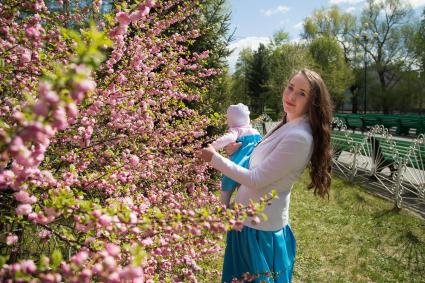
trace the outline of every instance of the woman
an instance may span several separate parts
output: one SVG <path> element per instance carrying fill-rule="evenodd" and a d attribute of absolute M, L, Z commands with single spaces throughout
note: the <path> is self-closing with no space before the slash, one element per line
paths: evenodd
<path fill-rule="evenodd" d="M 250 218 L 244 222 L 244 228 L 240 231 L 228 231 L 227 242 L 224 261 L 222 281 L 229 283 L 235 278 L 241 279 L 245 273 L 258 276 L 255 282 L 291 282 L 295 253 L 295 240 L 290 227 L 288 211 L 292 186 L 308 164 L 312 183 L 307 187 L 314 190 L 315 195 L 322 197 L 328 196 L 331 180 L 330 126 L 332 113 L 330 97 L 322 78 L 315 72 L 307 69 L 302 69 L 294 74 L 289 80 L 288 84 L 283 92 L 282 99 L 283 107 L 286 114 L 280 124 L 263 138 L 252 153 L 249 170 L 233 163 L 219 154 L 210 146 L 201 150 L 201 158 L 208 162 L 216 169 L 241 184 L 234 201 L 247 206 L 250 200 L 258 201 L 273 190 L 277 191 L 279 198 L 273 200 L 263 211 L 267 216 L 268 220 L 254 225 Z"/>

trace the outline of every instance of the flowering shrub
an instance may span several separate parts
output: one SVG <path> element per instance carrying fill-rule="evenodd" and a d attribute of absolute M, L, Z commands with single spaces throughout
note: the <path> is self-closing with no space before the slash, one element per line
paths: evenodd
<path fill-rule="evenodd" d="M 206 126 L 217 123 L 214 118 L 200 114 L 194 105 L 200 104 L 207 87 L 207 78 L 218 74 L 219 70 L 205 68 L 203 63 L 208 56 L 208 51 L 198 54 L 188 52 L 189 48 L 199 34 L 191 17 L 201 5 L 196 1 L 143 1 L 139 4 L 120 4 L 116 13 L 107 14 L 96 26 L 84 25 L 85 14 L 98 12 L 101 1 L 93 1 L 93 9 L 79 8 L 72 13 L 65 14 L 47 9 L 44 1 L 6 1 L 0 4 L 0 169 L 0 228 L 0 280 L 7 281 L 36 279 L 45 282 L 80 282 L 101 281 L 110 282 L 197 281 L 196 276 L 201 270 L 198 263 L 204 256 L 218 251 L 223 232 L 230 228 L 241 229 L 243 217 L 256 215 L 266 201 L 243 208 L 237 205 L 232 211 L 221 208 L 213 193 L 217 185 L 206 166 L 197 160 L 196 154 L 206 140 Z M 78 24 L 79 30 L 63 29 Z"/>

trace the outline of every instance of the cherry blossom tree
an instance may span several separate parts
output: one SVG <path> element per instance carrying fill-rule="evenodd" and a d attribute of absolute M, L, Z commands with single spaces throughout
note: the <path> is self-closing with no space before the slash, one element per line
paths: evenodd
<path fill-rule="evenodd" d="M 43 0 L 29 1 L 6 0 L 0 4 L 0 166 L 0 200 L 1 236 L 0 279 L 4 281 L 81 282 L 101 281 L 112 282 L 196 281 L 197 274 L 204 272 L 198 264 L 204 258 L 219 251 L 223 232 L 230 228 L 241 229 L 244 217 L 257 215 L 272 196 L 259 203 L 227 210 L 220 206 L 213 192 L 217 189 L 217 179 L 196 156 L 197 152 L 209 138 L 205 129 L 220 122 L 213 116 L 201 115 L 194 105 L 202 104 L 202 98 L 208 87 L 207 78 L 218 75 L 220 70 L 207 68 L 208 50 L 198 53 L 188 51 L 200 33 L 193 25 L 181 25 L 177 33 L 172 27 L 198 12 L 201 3 L 197 1 L 143 1 L 132 4 L 120 3 L 117 9 L 94 22 L 84 24 L 88 13 L 96 14 L 102 1 L 93 1 L 91 8 L 79 7 L 64 14 L 47 8 Z M 78 29 L 72 29 L 72 23 L 78 23 Z M 253 221 L 260 222 L 258 215 Z"/>

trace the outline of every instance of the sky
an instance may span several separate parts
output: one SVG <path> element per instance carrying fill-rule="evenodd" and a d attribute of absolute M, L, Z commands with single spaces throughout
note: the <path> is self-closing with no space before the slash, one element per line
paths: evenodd
<path fill-rule="evenodd" d="M 234 39 L 229 48 L 235 50 L 228 59 L 231 71 L 234 72 L 234 66 L 238 57 L 239 51 L 248 47 L 257 50 L 259 43 L 267 43 L 276 31 L 283 30 L 289 33 L 291 41 L 298 41 L 303 28 L 302 24 L 304 19 L 312 14 L 314 10 L 324 7 L 329 7 L 334 4 L 338 5 L 342 11 L 350 12 L 356 15 L 360 13 L 363 7 L 366 3 L 366 0 L 285 0 L 228 0 L 230 11 L 231 9 L 231 31 L 235 30 Z M 418 11 L 418 16 L 425 5 L 425 0 L 406 0 Z"/>

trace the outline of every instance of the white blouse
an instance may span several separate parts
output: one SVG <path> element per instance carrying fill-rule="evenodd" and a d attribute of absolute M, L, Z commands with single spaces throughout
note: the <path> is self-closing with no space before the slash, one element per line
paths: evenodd
<path fill-rule="evenodd" d="M 307 116 L 303 116 L 285 124 L 271 134 L 265 136 L 263 140 L 257 145 L 252 154 L 250 160 L 250 168 L 247 169 L 236 164 L 216 152 L 213 156 L 211 162 L 212 166 L 241 185 L 235 197 L 235 202 L 248 205 L 250 200 L 258 202 L 260 198 L 268 194 L 274 189 L 277 193 L 279 198 L 272 200 L 271 205 L 267 205 L 263 211 L 268 217 L 267 221 L 262 220 L 260 224 L 254 225 L 249 217 L 243 225 L 256 229 L 266 231 L 276 231 L 288 224 L 289 218 L 288 214 L 290 199 L 290 194 L 293 184 L 303 172 L 311 157 L 313 146 L 313 139 L 310 125 Z"/>

